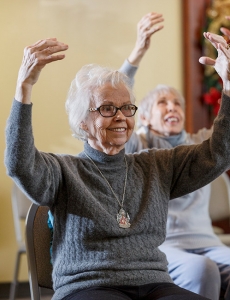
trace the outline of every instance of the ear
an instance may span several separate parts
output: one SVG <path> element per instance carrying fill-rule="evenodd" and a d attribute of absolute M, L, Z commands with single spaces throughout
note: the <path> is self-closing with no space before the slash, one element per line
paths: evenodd
<path fill-rule="evenodd" d="M 88 132 L 88 128 L 85 122 L 81 122 L 80 127 L 81 129 L 87 132 Z"/>
<path fill-rule="evenodd" d="M 141 121 L 142 125 L 147 126 L 145 127 L 149 126 L 149 122 L 145 117 L 144 115 L 140 114 L 139 117 Z"/>

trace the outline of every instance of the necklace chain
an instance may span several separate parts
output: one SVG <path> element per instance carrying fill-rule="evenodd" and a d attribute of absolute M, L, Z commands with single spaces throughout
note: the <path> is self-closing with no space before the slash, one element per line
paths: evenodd
<path fill-rule="evenodd" d="M 84 152 L 85 154 L 90 160 L 97 169 L 103 178 L 107 183 L 111 190 L 114 196 L 121 208 L 123 208 L 124 201 L 126 189 L 127 179 L 128 167 L 126 157 L 124 156 L 125 163 L 126 165 L 126 169 L 125 180 L 123 192 L 122 201 L 121 203 L 118 198 L 110 184 L 104 175 L 99 168 L 92 159 L 86 152 Z"/>

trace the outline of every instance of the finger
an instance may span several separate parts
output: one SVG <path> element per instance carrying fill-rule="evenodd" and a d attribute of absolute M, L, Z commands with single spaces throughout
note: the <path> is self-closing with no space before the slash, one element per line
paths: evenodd
<path fill-rule="evenodd" d="M 162 14 L 154 13 L 150 13 L 146 15 L 145 15 L 141 20 L 139 23 L 140 28 L 142 28 L 142 30 L 148 30 L 154 25 L 164 21 L 164 17 L 163 19 Z"/>
<path fill-rule="evenodd" d="M 200 63 L 206 65 L 214 66 L 215 64 L 215 60 L 211 58 L 207 57 L 200 57 L 199 60 Z"/>
<path fill-rule="evenodd" d="M 68 49 L 68 45 L 64 44 L 59 44 L 61 45 L 51 46 L 50 46 L 39 52 L 41 53 L 38 54 L 43 55 L 48 55 L 48 56 L 58 52 L 64 51 Z"/>
<path fill-rule="evenodd" d="M 31 45 L 26 47 L 27 48 L 33 48 L 43 44 L 43 42 L 44 40 L 38 40 L 38 41 Z M 45 40 L 53 40 L 56 41 L 58 39 L 54 38 L 49 38 Z"/>
<path fill-rule="evenodd" d="M 228 47 L 221 45 L 223 44 L 219 44 L 218 49 L 219 50 L 223 52 L 227 59 L 230 59 L 229 49 L 229 45 L 226 46 Z"/>
<path fill-rule="evenodd" d="M 230 16 L 226 16 L 224 17 L 228 20 L 230 20 Z"/>
<path fill-rule="evenodd" d="M 149 35 L 151 35 L 156 32 L 164 28 L 164 26 L 162 25 L 158 25 L 160 26 L 155 26 L 149 30 Z"/>
<path fill-rule="evenodd" d="M 58 54 L 56 55 L 50 55 L 39 59 L 38 65 L 45 65 L 55 61 L 61 60 L 65 58 L 65 54 Z"/>
<path fill-rule="evenodd" d="M 218 44 L 222 44 L 225 47 L 227 47 L 227 43 L 225 39 L 221 36 L 213 33 L 207 32 L 206 32 L 203 34 L 206 39 L 211 42 L 213 46 L 217 49 L 218 49 Z"/>
<path fill-rule="evenodd" d="M 142 17 L 143 18 L 139 21 L 141 22 L 145 22 L 147 20 L 151 20 L 149 21 L 156 19 L 163 18 L 163 15 L 159 13 L 158 13 L 153 12 L 149 13 Z"/>
<path fill-rule="evenodd" d="M 230 30 L 224 27 L 221 27 L 220 30 L 221 32 L 229 38 L 230 38 Z"/>
<path fill-rule="evenodd" d="M 223 37 L 219 35 L 213 33 L 207 32 L 205 32 L 204 35 L 205 38 L 213 42 L 218 42 L 218 43 L 223 41 L 223 42 L 225 41 Z"/>
<path fill-rule="evenodd" d="M 164 21 L 164 18 L 160 17 L 158 18 L 156 18 L 148 20 L 147 24 L 148 28 L 149 29 L 155 25 Z"/>
<path fill-rule="evenodd" d="M 35 45 L 30 45 L 32 46 L 27 47 L 27 49 L 30 49 L 30 53 L 32 53 L 36 52 L 41 51 L 49 47 L 58 46 L 66 45 L 63 43 L 56 40 L 58 39 L 52 38 L 51 38 L 49 39 L 40 40 L 39 42 L 35 43 Z"/>

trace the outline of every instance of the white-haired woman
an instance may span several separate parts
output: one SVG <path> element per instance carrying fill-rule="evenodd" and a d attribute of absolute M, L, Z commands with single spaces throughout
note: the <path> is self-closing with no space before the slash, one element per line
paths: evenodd
<path fill-rule="evenodd" d="M 230 58 L 230 51 L 221 48 L 215 67 L 220 73 L 225 85 L 220 113 L 216 121 L 211 140 L 199 145 L 184 146 L 168 150 L 148 150 L 139 154 L 126 155 L 124 146 L 133 132 L 136 108 L 133 95 L 126 76 L 116 71 L 94 65 L 86 66 L 79 71 L 72 84 L 67 102 L 67 110 L 69 114 L 71 128 L 76 136 L 84 141 L 84 151 L 76 155 L 60 155 L 38 151 L 34 144 L 31 121 L 31 91 L 39 76 L 41 69 L 47 64 L 65 57 L 58 52 L 68 49 L 66 45 L 54 39 L 45 39 L 25 49 L 23 61 L 19 73 L 15 98 L 7 125 L 5 162 L 8 174 L 28 196 L 33 201 L 39 205 L 48 205 L 53 214 L 54 220 L 52 254 L 54 299 L 96 300 L 163 299 L 207 299 L 201 296 L 176 286 L 172 281 L 167 271 L 167 262 L 165 254 L 158 249 L 165 237 L 168 203 L 170 199 L 186 194 L 210 182 L 230 166 L 230 82 L 226 76 L 228 66 L 226 59 Z"/>
<path fill-rule="evenodd" d="M 211 185 L 209 184 L 189 194 L 169 202 L 167 225 L 166 240 L 159 248 L 167 255 L 169 273 L 174 282 L 181 287 L 214 300 L 219 299 L 220 291 L 223 296 L 225 293 L 225 299 L 230 299 L 230 248 L 223 244 L 213 230 L 211 219 L 209 213 L 209 205 L 211 189 Z M 180 145 L 198 144 L 210 137 L 212 133 L 212 129 L 201 128 L 198 132 L 193 134 L 186 132 L 184 127 L 185 115 L 185 101 L 180 92 L 171 86 L 160 84 L 153 89 L 140 101 L 138 109 L 138 129 L 132 136 L 126 145 L 126 153 L 133 153 L 145 149 L 154 147 L 159 148 L 171 148 Z M 138 39 L 133 51 L 129 57 L 122 66 L 121 70 L 129 76 L 132 83 L 138 66 L 146 51 L 144 40 L 149 38 L 148 32 L 152 29 L 148 22 L 150 15 L 148 14 L 143 17 L 141 22 L 145 21 L 144 26 L 138 25 Z M 225 39 L 219 39 L 220 42 L 226 45 Z M 226 29 L 222 28 L 227 35 Z M 142 40 L 142 44 L 137 42 Z"/>

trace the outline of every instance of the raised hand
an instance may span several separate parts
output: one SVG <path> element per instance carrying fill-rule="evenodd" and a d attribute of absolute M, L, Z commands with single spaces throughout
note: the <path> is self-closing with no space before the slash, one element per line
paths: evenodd
<path fill-rule="evenodd" d="M 149 49 L 151 40 L 151 36 L 156 32 L 160 30 L 164 27 L 161 23 L 164 21 L 162 14 L 154 13 L 156 12 L 151 12 L 142 17 L 142 19 L 138 22 L 137 27 L 137 38 L 135 46 L 130 55 L 128 58 L 129 62 L 134 65 L 138 65 L 147 50 Z"/>
<path fill-rule="evenodd" d="M 211 42 L 213 46 L 217 49 L 218 55 L 216 59 L 213 59 L 209 57 L 201 57 L 199 60 L 200 63 L 213 66 L 221 78 L 223 82 L 223 87 L 225 92 L 229 95 L 230 95 L 230 48 L 228 44 L 224 38 L 218 35 L 207 32 L 204 32 L 204 37 Z"/>
<path fill-rule="evenodd" d="M 56 54 L 56 53 L 67 50 L 68 46 L 64 43 L 60 42 L 55 38 L 50 38 L 48 39 L 40 40 L 30 46 L 27 46 L 24 50 L 24 54 L 23 59 L 18 75 L 15 99 L 18 101 L 25 103 L 30 103 L 30 99 L 32 87 L 37 81 L 39 77 L 41 71 L 47 64 L 58 60 L 62 60 L 65 56 L 64 54 Z"/>

